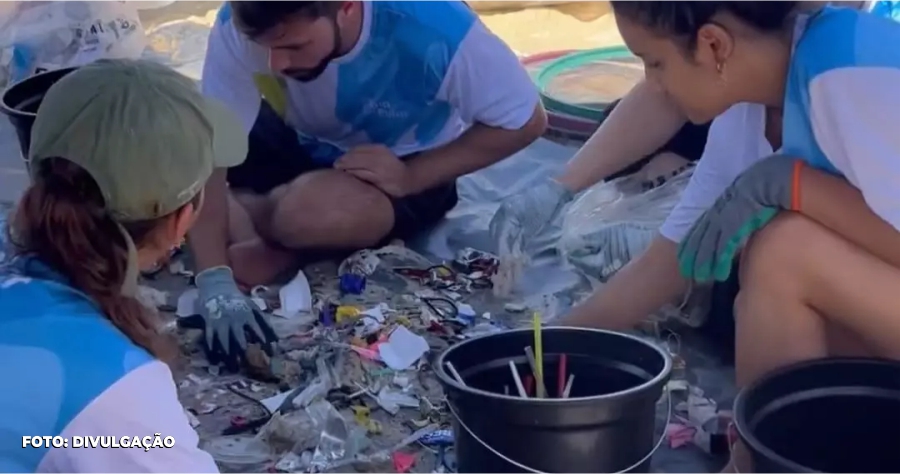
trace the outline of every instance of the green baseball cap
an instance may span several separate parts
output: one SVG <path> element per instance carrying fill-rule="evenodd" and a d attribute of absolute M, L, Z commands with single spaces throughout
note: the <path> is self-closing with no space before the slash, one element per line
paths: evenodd
<path fill-rule="evenodd" d="M 95 181 L 104 197 L 106 208 L 115 219 L 125 222 L 154 219 L 171 213 L 192 200 L 200 191 L 216 167 L 229 167 L 242 163 L 247 153 L 247 132 L 235 115 L 221 104 L 202 95 L 192 80 L 163 65 L 143 60 L 101 60 L 81 67 L 63 77 L 48 90 L 41 103 L 33 126 L 29 154 L 30 168 L 35 174 L 41 160 L 49 158 L 65 158 L 85 169 Z"/>

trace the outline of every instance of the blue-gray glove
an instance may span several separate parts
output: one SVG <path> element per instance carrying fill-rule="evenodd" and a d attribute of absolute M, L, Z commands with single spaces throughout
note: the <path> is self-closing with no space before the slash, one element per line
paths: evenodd
<path fill-rule="evenodd" d="M 196 310 L 203 320 L 205 336 L 205 348 L 211 363 L 224 362 L 229 369 L 236 371 L 244 358 L 248 342 L 248 335 L 252 342 L 260 343 L 264 349 L 271 355 L 273 343 L 278 339 L 269 324 L 262 315 L 255 303 L 242 293 L 235 282 L 231 269 L 225 266 L 220 266 L 205 270 L 196 275 L 195 282 L 199 293 Z"/>
<path fill-rule="evenodd" d="M 789 210 L 800 204 L 793 202 L 799 181 L 799 174 L 803 168 L 803 162 L 794 158 L 778 155 L 772 155 L 756 163 L 746 170 L 725 190 L 712 207 L 699 218 L 680 245 L 678 253 L 679 265 L 682 275 L 697 282 L 724 281 L 729 277 L 735 258 L 752 234 L 766 225 L 782 210 Z"/>
<path fill-rule="evenodd" d="M 500 253 L 509 249 L 525 249 L 544 227 L 553 221 L 566 204 L 573 199 L 574 193 L 554 179 L 547 179 L 542 183 L 517 194 L 505 198 L 490 222 L 489 230 L 492 240 L 497 243 Z"/>

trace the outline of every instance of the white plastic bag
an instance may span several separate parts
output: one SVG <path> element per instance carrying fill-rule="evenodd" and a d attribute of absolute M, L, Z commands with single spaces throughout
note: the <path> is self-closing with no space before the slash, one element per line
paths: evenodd
<path fill-rule="evenodd" d="M 646 191 L 642 190 L 641 180 L 633 176 L 628 176 L 608 182 L 600 183 L 590 188 L 571 205 L 564 217 L 558 250 L 565 259 L 594 283 L 605 281 L 633 258 L 643 252 L 657 233 L 660 226 L 677 203 L 693 172 L 693 168 L 689 168 L 658 187 Z"/>
<path fill-rule="evenodd" d="M 135 5 L 122 1 L 54 1 L 22 1 L 12 2 L 15 6 L 5 5 L 0 11 L 0 83 L 16 82 L 38 72 L 85 64 L 101 58 L 139 58 L 146 47 L 146 38 Z"/>
<path fill-rule="evenodd" d="M 662 224 L 677 203 L 693 172 L 692 166 L 658 187 L 646 191 L 642 189 L 642 180 L 634 176 L 628 176 L 593 186 L 571 205 L 564 217 L 561 235 L 558 244 L 558 250 L 565 260 L 587 278 L 595 289 L 607 280 L 633 258 L 644 252 Z M 710 290 L 709 286 L 692 286 L 681 300 L 666 305 L 649 317 L 656 320 L 675 320 L 692 327 L 699 327 L 705 322 L 709 308 Z"/>

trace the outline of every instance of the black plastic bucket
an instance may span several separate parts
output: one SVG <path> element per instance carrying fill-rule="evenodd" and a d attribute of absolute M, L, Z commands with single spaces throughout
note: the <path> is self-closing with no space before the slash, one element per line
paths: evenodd
<path fill-rule="evenodd" d="M 37 74 L 11 85 L 4 91 L 0 100 L 0 111 L 8 117 L 16 132 L 23 158 L 27 159 L 30 142 L 31 130 L 36 117 L 38 108 L 47 90 L 61 78 L 78 68 L 73 67 L 49 71 Z"/>
<path fill-rule="evenodd" d="M 754 464 L 753 472 L 770 473 L 793 472 L 823 472 L 830 473 L 853 472 L 900 472 L 900 362 L 874 359 L 824 359 L 795 365 L 773 373 L 741 391 L 735 400 L 734 423 L 739 435 L 750 451 Z"/>
<path fill-rule="evenodd" d="M 665 350 L 641 339 L 620 333 L 576 328 L 545 328 L 542 332 L 545 382 L 550 398 L 518 398 L 508 362 L 513 360 L 522 376 L 530 372 L 524 349 L 533 344 L 533 330 L 517 330 L 475 338 L 451 347 L 437 358 L 435 370 L 444 388 L 453 414 L 458 472 L 648 472 L 651 455 L 659 444 L 656 433 L 656 407 L 671 373 L 672 360 Z M 557 398 L 558 363 L 561 353 L 567 354 L 567 372 L 574 375 L 570 398 Z M 446 362 L 451 362 L 466 383 L 464 387 L 446 371 Z M 511 395 L 504 395 L 504 386 L 509 386 Z"/>

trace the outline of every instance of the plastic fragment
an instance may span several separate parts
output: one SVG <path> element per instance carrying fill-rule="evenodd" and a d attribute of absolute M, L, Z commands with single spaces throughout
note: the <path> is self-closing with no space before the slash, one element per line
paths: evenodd
<path fill-rule="evenodd" d="M 392 461 L 394 468 L 397 473 L 406 473 L 410 471 L 414 465 L 417 459 L 415 455 L 407 453 L 401 452 L 396 452 L 392 454 Z"/>

